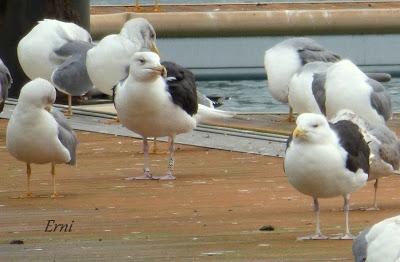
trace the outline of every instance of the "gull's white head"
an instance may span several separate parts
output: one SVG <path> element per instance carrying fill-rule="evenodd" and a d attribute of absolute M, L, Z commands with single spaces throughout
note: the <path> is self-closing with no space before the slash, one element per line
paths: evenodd
<path fill-rule="evenodd" d="M 321 144 L 326 143 L 332 141 L 334 135 L 332 131 L 329 126 L 327 119 L 323 115 L 311 113 L 303 113 L 297 118 L 296 122 L 297 126 L 293 132 L 293 140 L 298 142 L 311 143 Z"/>
<path fill-rule="evenodd" d="M 156 33 L 153 27 L 146 19 L 142 18 L 135 18 L 131 19 L 124 24 L 121 30 L 120 35 L 124 36 L 134 43 L 138 44 L 140 51 L 148 50 L 159 54 L 155 41 L 156 41 Z"/>
<path fill-rule="evenodd" d="M 160 58 L 156 53 L 152 52 L 136 52 L 132 57 L 129 70 L 132 77 L 137 81 L 145 82 L 146 81 L 151 81 L 161 76 L 166 76 L 166 71 L 165 67 L 161 65 Z"/>
<path fill-rule="evenodd" d="M 20 93 L 18 104 L 22 104 L 44 109 L 49 107 L 55 102 L 56 96 L 56 91 L 53 85 L 48 81 L 44 79 L 40 78 L 36 78 L 23 86 Z"/>

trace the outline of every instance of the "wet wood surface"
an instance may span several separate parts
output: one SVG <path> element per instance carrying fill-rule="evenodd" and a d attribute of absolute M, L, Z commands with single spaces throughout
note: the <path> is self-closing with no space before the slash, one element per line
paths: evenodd
<path fill-rule="evenodd" d="M 26 190 L 25 165 L 12 157 L 5 148 L 5 136 L 6 120 L 0 120 L 0 261 L 318 261 L 337 260 L 352 261 L 351 241 L 328 240 L 324 241 L 296 241 L 296 237 L 310 233 L 314 230 L 314 219 L 310 198 L 299 193 L 289 185 L 282 169 L 282 158 L 270 157 L 180 145 L 177 147 L 175 173 L 178 179 L 170 182 L 150 181 L 125 181 L 126 177 L 142 174 L 142 164 L 141 141 L 137 139 L 79 131 L 78 167 L 57 166 L 57 187 L 64 197 L 51 200 L 51 178 L 49 165 L 32 165 L 33 199 L 18 199 Z M 379 191 L 380 211 L 352 211 L 350 215 L 351 231 L 355 233 L 380 220 L 400 213 L 400 177 L 392 176 L 381 180 Z M 330 236 L 344 231 L 344 216 L 340 209 L 343 203 L 341 197 L 320 201 L 322 231 Z M 351 203 L 353 208 L 370 206 L 373 199 L 373 183 L 369 184 L 352 195 Z M 156 175 L 164 174 L 167 166 L 166 153 L 150 154 L 152 171 Z M 58 223 L 73 224 L 71 232 L 44 232 L 49 219 Z M 270 226 L 271 231 L 259 231 L 262 226 Z M 9 244 L 14 240 L 22 240 L 25 244 Z M 161 152 L 166 150 L 166 143 L 160 143 Z"/>

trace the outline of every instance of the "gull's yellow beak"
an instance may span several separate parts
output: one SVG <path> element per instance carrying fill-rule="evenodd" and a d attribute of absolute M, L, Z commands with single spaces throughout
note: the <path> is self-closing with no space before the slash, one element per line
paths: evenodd
<path fill-rule="evenodd" d="M 297 126 L 293 132 L 293 137 L 297 138 L 298 137 L 304 137 L 306 135 L 306 131 L 298 127 Z"/>
<path fill-rule="evenodd" d="M 157 47 L 155 42 L 153 41 L 150 49 L 151 51 L 158 54 L 159 56 L 160 54 L 160 53 Z"/>
<path fill-rule="evenodd" d="M 51 112 L 52 108 L 52 106 L 51 105 L 47 105 L 46 107 L 45 105 L 45 110 L 49 112 Z"/>

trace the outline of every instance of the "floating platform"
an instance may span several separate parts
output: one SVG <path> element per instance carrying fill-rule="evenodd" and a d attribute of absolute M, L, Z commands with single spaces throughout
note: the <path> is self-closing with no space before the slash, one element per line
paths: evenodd
<path fill-rule="evenodd" d="M 141 174 L 143 161 L 140 139 L 110 134 L 103 134 L 85 131 L 76 131 L 80 142 L 77 153 L 78 167 L 57 165 L 57 188 L 64 197 L 53 199 L 48 197 L 51 193 L 50 165 L 32 165 L 32 199 L 19 199 L 26 189 L 25 164 L 14 159 L 7 151 L 5 145 L 6 119 L 0 119 L 0 261 L 218 261 L 324 261 L 331 260 L 352 261 L 351 249 L 352 241 L 327 240 L 323 241 L 296 241 L 296 237 L 314 232 L 314 218 L 311 206 L 312 200 L 292 189 L 283 173 L 282 158 L 183 145 L 177 145 L 175 173 L 178 180 L 169 182 L 153 181 L 125 181 L 126 177 Z M 350 211 L 351 230 L 354 234 L 384 218 L 396 215 L 400 212 L 398 189 L 400 185 L 400 178 L 392 176 L 381 180 L 378 197 L 381 210 L 376 212 Z M 344 216 L 341 210 L 342 200 L 340 197 L 321 201 L 321 226 L 324 234 L 333 235 L 344 230 Z M 351 203 L 353 208 L 368 207 L 373 200 L 373 183 L 369 184 L 352 195 Z M 158 176 L 165 172 L 167 164 L 167 154 L 150 154 L 152 172 Z M 45 232 L 50 219 L 55 223 L 72 225 L 71 232 Z M 160 143 L 160 150 L 167 150 L 166 143 Z M 259 231 L 264 225 L 270 231 Z"/>

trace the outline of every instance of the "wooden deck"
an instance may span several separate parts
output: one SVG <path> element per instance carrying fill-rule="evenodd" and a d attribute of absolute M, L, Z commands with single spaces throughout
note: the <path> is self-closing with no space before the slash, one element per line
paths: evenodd
<path fill-rule="evenodd" d="M 6 120 L 0 120 L 0 261 L 315 261 L 338 260 L 352 261 L 351 250 L 351 241 L 295 241 L 296 237 L 310 233 L 314 228 L 314 219 L 311 209 L 311 199 L 295 191 L 287 182 L 282 169 L 282 159 L 278 158 L 179 145 L 176 154 L 176 181 L 168 182 L 149 181 L 145 182 L 125 181 L 124 177 L 141 174 L 142 165 L 141 141 L 130 138 L 85 132 L 79 132 L 78 166 L 74 168 L 63 165 L 57 167 L 57 187 L 64 198 L 50 199 L 51 187 L 50 165 L 33 165 L 32 188 L 35 197 L 31 199 L 17 199 L 26 189 L 25 165 L 12 158 L 5 148 L 5 136 Z M 400 177 L 389 177 L 380 182 L 379 199 L 382 210 L 377 212 L 352 211 L 350 217 L 352 232 L 356 233 L 363 228 L 384 218 L 400 213 Z M 323 231 L 328 234 L 343 232 L 344 216 L 339 209 L 342 205 L 342 198 L 321 200 L 321 221 Z M 352 207 L 368 206 L 372 201 L 373 187 L 371 183 L 352 195 Z M 166 154 L 153 154 L 151 164 L 154 173 L 161 176 L 166 168 Z M 74 221 L 71 232 L 44 232 L 49 219 L 60 223 L 70 223 Z M 258 231 L 264 225 L 272 225 L 273 231 Z M 25 244 L 9 244 L 14 240 L 23 240 Z"/>

